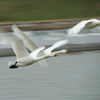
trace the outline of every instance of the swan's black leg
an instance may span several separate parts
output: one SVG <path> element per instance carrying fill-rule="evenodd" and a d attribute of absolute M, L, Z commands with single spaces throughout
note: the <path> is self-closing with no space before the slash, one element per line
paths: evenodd
<path fill-rule="evenodd" d="M 17 68 L 19 68 L 14 65 L 10 66 L 9 68 L 13 69 Z"/>
<path fill-rule="evenodd" d="M 19 62 L 15 62 L 16 63 L 8 68 L 14 69 L 19 67 L 16 67 L 16 64 Z"/>

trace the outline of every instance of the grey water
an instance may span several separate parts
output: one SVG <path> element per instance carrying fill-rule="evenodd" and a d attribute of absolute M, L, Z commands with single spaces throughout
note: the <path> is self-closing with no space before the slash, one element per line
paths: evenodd
<path fill-rule="evenodd" d="M 0 57 L 0 100 L 100 100 L 100 50 L 98 51 L 92 51 L 76 52 L 64 54 L 62 54 L 56 57 L 49 58 L 46 60 L 48 64 L 49 67 L 45 69 L 41 68 L 37 63 L 35 63 L 30 66 L 25 67 L 16 69 L 9 69 L 8 65 L 8 61 L 13 61 L 16 59 L 15 56 L 9 57 Z"/>
<path fill-rule="evenodd" d="M 47 45 L 53 45 L 55 42 L 66 39 L 70 40 L 68 42 L 68 44 L 89 44 L 100 43 L 100 26 L 99 26 L 91 29 L 85 30 L 87 29 L 82 29 L 79 33 L 78 32 L 79 36 L 75 36 L 69 37 L 67 35 L 67 31 L 66 31 L 67 29 L 52 30 L 48 30 L 32 31 L 24 31 L 25 35 L 26 34 L 40 46 Z M 0 32 L 0 49 L 5 48 L 11 48 L 10 44 L 6 42 L 4 38 L 2 38 L 2 32 Z M 8 32 L 7 33 L 11 34 L 14 32 Z"/>

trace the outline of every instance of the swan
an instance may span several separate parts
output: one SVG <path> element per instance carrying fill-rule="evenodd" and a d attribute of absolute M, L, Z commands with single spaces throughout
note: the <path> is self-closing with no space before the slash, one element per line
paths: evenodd
<path fill-rule="evenodd" d="M 67 30 L 67 35 L 69 36 L 73 35 L 77 35 L 80 31 L 82 29 L 89 29 L 93 28 L 97 26 L 100 26 L 100 21 L 96 19 L 91 19 L 89 20 L 84 20 L 78 23 L 78 24 Z"/>
<path fill-rule="evenodd" d="M 65 53 L 68 51 L 66 50 L 65 49 L 54 53 L 52 52 L 51 51 L 56 48 L 60 46 L 65 45 L 67 42 L 67 40 L 65 40 L 59 41 L 55 43 L 50 47 L 47 49 L 45 49 L 44 45 L 43 47 L 39 47 L 32 41 L 31 40 L 28 36 L 27 38 L 27 34 L 26 36 L 22 31 L 18 29 L 16 25 L 13 25 L 12 28 L 15 32 L 16 33 L 18 34 L 15 36 L 14 37 L 6 34 L 6 36 L 5 36 L 7 40 L 11 45 L 14 52 L 16 56 L 16 61 L 9 61 L 8 65 L 9 67 L 9 68 L 13 69 L 15 68 L 27 66 L 39 61 L 43 59 L 45 59 L 49 57 L 55 57 L 57 53 Z M 31 51 L 31 53 L 28 52 L 25 46 L 25 42 L 26 43 L 28 47 Z"/>
<path fill-rule="evenodd" d="M 15 24 L 13 26 L 12 24 L 12 29 L 15 33 L 15 34 L 21 38 L 27 46 L 30 51 L 32 51 L 38 48 L 38 47 L 35 42 L 34 42 L 25 34 L 19 29 L 18 28 Z M 49 57 L 49 55 L 53 54 L 51 53 L 57 54 L 61 53 L 65 53 L 68 51 L 65 49 L 59 51 L 53 52 L 52 52 L 53 50 L 64 45 L 68 43 L 68 40 L 60 40 L 62 41 L 58 41 L 55 43 L 50 47 L 46 49 L 41 51 L 39 54 L 40 55 L 45 55 L 43 54 L 48 55 L 47 57 Z"/>
<path fill-rule="evenodd" d="M 23 40 L 18 37 L 13 36 L 6 34 L 6 36 L 5 36 L 7 40 L 11 45 L 14 52 L 16 56 L 16 61 L 9 61 L 8 66 L 10 66 L 8 67 L 12 69 L 15 68 L 22 67 L 30 65 L 40 60 L 47 58 L 47 57 L 49 55 L 45 55 L 45 54 L 41 56 L 37 56 L 40 51 L 46 48 L 43 46 L 44 47 L 39 47 L 30 53 L 29 53 L 24 44 Z M 49 56 L 53 57 L 51 56 L 55 56 L 55 54 L 51 53 L 53 54 L 51 54 Z"/>

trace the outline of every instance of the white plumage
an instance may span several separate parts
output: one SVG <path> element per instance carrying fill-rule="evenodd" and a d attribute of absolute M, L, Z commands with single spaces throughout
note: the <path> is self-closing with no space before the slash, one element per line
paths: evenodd
<path fill-rule="evenodd" d="M 13 25 L 12 28 L 14 31 L 16 35 L 17 36 L 13 36 L 7 35 L 5 36 L 6 38 L 10 43 L 17 58 L 16 61 L 12 62 L 10 62 L 7 64 L 11 67 L 8 68 L 15 68 L 27 66 L 32 64 L 40 60 L 50 57 L 55 56 L 54 51 L 53 53 L 52 50 L 56 48 L 66 44 L 68 41 L 66 40 L 59 41 L 57 42 L 52 46 L 45 50 L 44 51 L 45 47 L 43 46 L 44 47 L 39 47 L 25 34 L 20 30 L 18 29 L 16 25 Z M 56 53 L 65 53 L 68 51 L 64 49 L 64 50 L 59 51 L 55 52 Z M 30 49 L 31 53 L 28 52 L 25 46 L 28 45 L 26 46 Z"/>
<path fill-rule="evenodd" d="M 77 35 L 80 31 L 82 29 L 89 29 L 93 28 L 97 26 L 100 26 L 100 21 L 96 19 L 91 19 L 89 20 L 84 20 L 78 23 L 78 24 L 67 30 L 67 35 L 69 36 L 73 35 Z"/>
<path fill-rule="evenodd" d="M 41 56 L 37 56 L 39 52 L 45 48 L 46 47 L 40 47 L 36 49 L 30 53 L 28 52 L 23 42 L 20 38 L 16 37 L 7 36 L 7 38 L 11 45 L 15 54 L 17 59 L 15 60 L 17 61 L 11 62 L 8 63 L 10 69 L 11 68 L 15 68 L 27 66 L 32 64 L 38 61 L 47 57 L 47 55 L 45 55 L 45 54 Z M 52 55 L 48 55 L 51 56 L 56 56 L 54 54 L 50 54 Z"/>

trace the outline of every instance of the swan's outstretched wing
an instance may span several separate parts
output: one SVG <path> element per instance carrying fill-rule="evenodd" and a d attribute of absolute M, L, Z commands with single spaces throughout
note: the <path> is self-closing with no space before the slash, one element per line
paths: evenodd
<path fill-rule="evenodd" d="M 73 35 L 77 35 L 79 33 L 82 28 L 84 28 L 84 26 L 85 26 L 87 22 L 86 21 L 82 21 L 78 23 L 78 24 L 67 30 L 67 35 L 69 36 Z"/>
<path fill-rule="evenodd" d="M 13 30 L 17 36 L 23 40 L 25 44 L 31 52 L 39 48 L 35 42 L 34 43 L 34 39 L 33 41 L 24 33 L 19 29 L 18 29 L 16 25 L 14 24 L 12 27 Z M 45 53 L 41 50 L 38 55 L 39 56 L 43 56 L 44 54 Z"/>
<path fill-rule="evenodd" d="M 15 24 L 12 26 L 12 28 L 16 35 L 22 39 L 29 49 L 31 51 L 33 51 L 39 47 L 25 34 L 20 30 L 19 30 Z"/>
<path fill-rule="evenodd" d="M 84 20 L 80 22 L 76 25 L 70 29 L 67 30 L 67 32 L 68 36 L 75 35 L 77 35 L 80 31 L 82 29 L 90 29 L 95 27 L 99 25 L 100 25 L 100 21 L 96 19 L 92 19 L 88 20 Z"/>
<path fill-rule="evenodd" d="M 27 45 L 28 49 L 32 52 L 32 51 L 36 50 L 39 47 L 35 44 L 35 42 L 34 42 L 25 34 L 20 30 L 17 27 L 16 25 L 14 25 L 12 26 L 13 31 L 15 31 L 15 34 L 20 37 L 24 42 Z M 46 62 L 45 59 L 41 61 L 38 61 L 41 62 L 39 64 L 42 68 L 43 66 L 47 66 L 48 67 L 47 64 L 45 63 Z M 43 56 L 44 55 L 44 52 L 41 50 L 39 53 L 38 56 Z M 41 63 L 41 64 L 40 64 Z"/>
<path fill-rule="evenodd" d="M 62 40 L 60 41 L 59 41 L 55 43 L 50 47 L 45 50 L 45 52 L 50 52 L 55 49 L 64 45 L 68 43 L 68 40 Z"/>
<path fill-rule="evenodd" d="M 12 34 L 10 34 L 4 33 L 2 37 L 6 40 L 7 43 L 8 41 L 11 45 L 14 52 L 17 57 L 17 59 L 18 59 L 29 56 L 29 54 L 23 42 L 20 38 L 17 37 Z"/>

